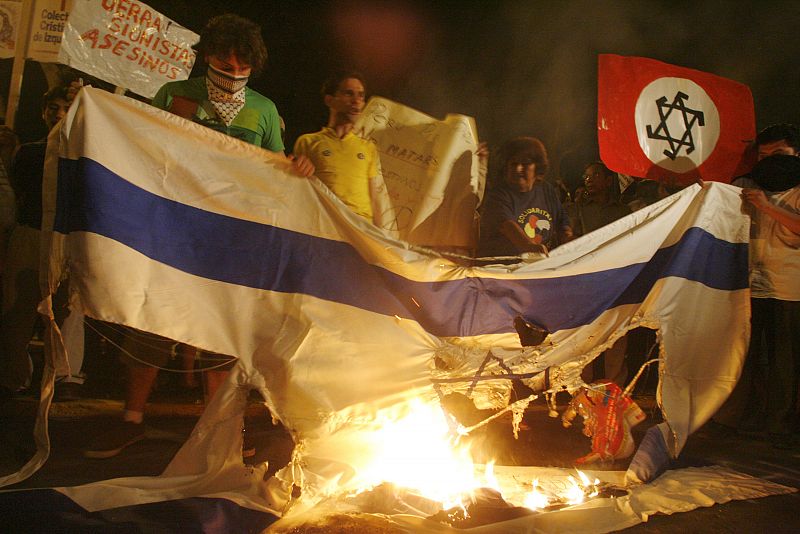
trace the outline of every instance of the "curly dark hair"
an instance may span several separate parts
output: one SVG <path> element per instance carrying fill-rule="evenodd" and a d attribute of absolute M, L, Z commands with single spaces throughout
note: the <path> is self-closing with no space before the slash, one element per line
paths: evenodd
<path fill-rule="evenodd" d="M 268 58 L 267 49 L 262 37 L 260 26 L 250 20 L 234 14 L 228 13 L 211 18 L 202 31 L 198 48 L 201 58 L 220 54 L 225 55 L 232 52 L 243 62 L 251 66 L 253 75 L 260 73 L 264 67 Z"/>
<path fill-rule="evenodd" d="M 535 164 L 535 171 L 537 176 L 544 176 L 547 172 L 549 168 L 549 163 L 546 149 L 543 143 L 538 139 L 534 137 L 518 137 L 507 141 L 502 145 L 499 151 L 500 162 L 501 164 L 498 170 L 502 178 L 508 163 L 513 159 L 525 159 Z"/>
<path fill-rule="evenodd" d="M 760 131 L 757 136 L 755 142 L 756 147 L 765 144 L 772 143 L 778 141 L 785 141 L 788 146 L 792 147 L 795 151 L 800 152 L 800 128 L 794 124 L 784 123 L 769 125 Z"/>

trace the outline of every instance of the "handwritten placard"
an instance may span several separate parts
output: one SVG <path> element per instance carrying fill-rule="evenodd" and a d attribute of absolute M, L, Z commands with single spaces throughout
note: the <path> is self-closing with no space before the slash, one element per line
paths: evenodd
<path fill-rule="evenodd" d="M 22 3 L 19 1 L 0 1 L 0 58 L 13 58 L 15 54 L 17 36 L 21 17 Z"/>
<path fill-rule="evenodd" d="M 478 172 L 476 131 L 473 119 L 467 116 L 451 114 L 440 120 L 403 105 L 381 97 L 372 97 L 355 128 L 357 134 L 377 144 L 383 176 L 392 205 L 377 217 L 385 228 L 398 231 L 400 238 L 415 244 L 438 247 L 470 248 L 474 246 L 474 212 L 483 193 L 483 184 Z"/>
<path fill-rule="evenodd" d="M 59 55 L 59 62 L 69 65 L 145 97 L 152 97 L 165 82 L 187 79 L 197 55 L 191 47 L 199 41 L 198 35 L 174 22 L 145 4 L 134 0 L 75 0 L 65 27 Z"/>
<path fill-rule="evenodd" d="M 64 29 L 68 19 L 72 4 L 72 0 L 35 0 L 32 13 L 31 25 L 26 58 L 41 62 L 57 62 Z"/>

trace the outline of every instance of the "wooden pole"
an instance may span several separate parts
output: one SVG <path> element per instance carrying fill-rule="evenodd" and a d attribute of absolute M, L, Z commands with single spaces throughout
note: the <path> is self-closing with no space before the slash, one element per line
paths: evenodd
<path fill-rule="evenodd" d="M 5 125 L 12 129 L 14 128 L 15 116 L 19 103 L 21 91 L 23 74 L 27 52 L 27 46 L 30 35 L 30 28 L 33 15 L 34 5 L 34 0 L 23 0 L 22 5 L 22 12 L 17 33 L 14 62 L 13 65 L 5 118 Z"/>

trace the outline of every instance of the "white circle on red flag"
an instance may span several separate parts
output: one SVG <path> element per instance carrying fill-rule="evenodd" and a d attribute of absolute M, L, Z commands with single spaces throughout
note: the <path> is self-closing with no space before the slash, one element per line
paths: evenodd
<path fill-rule="evenodd" d="M 720 130 L 719 114 L 715 104 L 703 88 L 691 80 L 683 78 L 663 77 L 650 82 L 640 93 L 635 108 L 635 122 L 638 141 L 641 148 L 648 159 L 658 166 L 677 173 L 685 173 L 698 167 L 711 155 L 719 138 Z"/>

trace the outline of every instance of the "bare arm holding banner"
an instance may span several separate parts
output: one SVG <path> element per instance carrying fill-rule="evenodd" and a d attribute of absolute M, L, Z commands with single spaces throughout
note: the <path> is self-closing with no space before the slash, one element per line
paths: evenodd
<path fill-rule="evenodd" d="M 742 194 L 743 199 L 751 204 L 758 210 L 770 217 L 782 225 L 791 232 L 800 235 L 800 214 L 788 210 L 771 202 L 763 190 L 757 189 L 743 189 Z"/>

